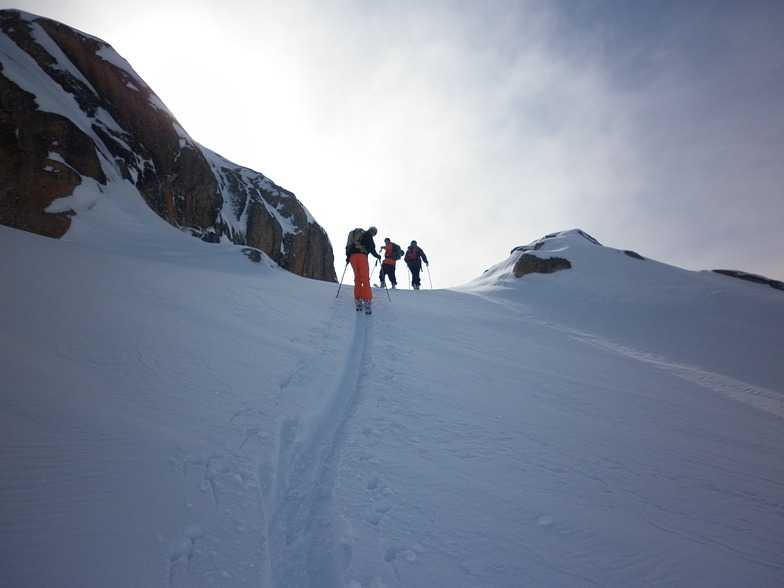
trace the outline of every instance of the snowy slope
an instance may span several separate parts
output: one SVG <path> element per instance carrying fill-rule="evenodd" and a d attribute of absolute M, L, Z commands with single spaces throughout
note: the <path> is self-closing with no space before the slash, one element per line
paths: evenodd
<path fill-rule="evenodd" d="M 781 586 L 784 582 L 784 372 L 781 364 L 784 293 L 712 273 L 689 272 L 594 244 L 573 230 L 548 238 L 535 255 L 567 257 L 574 268 L 553 274 L 510 277 L 519 251 L 461 289 L 378 292 L 373 316 L 354 313 L 349 287 L 298 278 L 268 263 L 252 264 L 236 246 L 205 244 L 179 233 L 146 209 L 137 194 L 115 192 L 76 217 L 66 238 L 57 242 L 0 226 L 1 363 L 0 374 L 0 586 L 205 587 L 209 586 L 490 587 L 535 586 Z"/>

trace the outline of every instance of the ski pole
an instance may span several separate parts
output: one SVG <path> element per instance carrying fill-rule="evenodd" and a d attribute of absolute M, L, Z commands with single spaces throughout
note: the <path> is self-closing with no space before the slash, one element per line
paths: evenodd
<path fill-rule="evenodd" d="M 427 266 L 428 276 L 430 284 L 431 290 L 433 289 L 432 281 L 429 268 L 429 263 L 425 265 Z"/>
<path fill-rule="evenodd" d="M 384 289 L 386 290 L 388 297 L 388 299 L 391 303 L 391 298 L 389 293 L 389 289 L 386 284 L 386 279 L 385 281 L 383 274 L 380 281 L 384 283 Z M 376 265 L 378 265 L 378 260 L 376 260 Z M 383 264 L 382 266 L 382 270 L 383 268 Z M 374 265 L 374 269 L 375 271 L 375 267 Z"/>
<path fill-rule="evenodd" d="M 369 280 L 372 284 L 372 276 L 378 264 L 378 260 L 377 259 L 371 271 L 369 278 Z"/>
<path fill-rule="evenodd" d="M 346 270 L 349 263 L 347 260 L 346 265 L 344 268 L 344 271 L 341 277 L 338 289 L 336 296 L 337 299 L 339 295 L 339 294 L 346 271 Z"/>

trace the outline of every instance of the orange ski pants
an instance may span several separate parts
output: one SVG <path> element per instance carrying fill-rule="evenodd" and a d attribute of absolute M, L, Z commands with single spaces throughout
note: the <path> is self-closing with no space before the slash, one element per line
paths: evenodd
<path fill-rule="evenodd" d="M 372 291 L 370 283 L 368 256 L 361 253 L 355 253 L 350 256 L 350 263 L 354 272 L 354 295 L 355 299 L 363 299 L 372 300 Z"/>

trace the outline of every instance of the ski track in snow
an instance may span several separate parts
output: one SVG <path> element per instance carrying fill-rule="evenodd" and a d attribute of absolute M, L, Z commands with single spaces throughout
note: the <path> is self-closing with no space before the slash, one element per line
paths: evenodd
<path fill-rule="evenodd" d="M 264 573 L 267 586 L 338 586 L 340 577 L 351 561 L 351 542 L 343 539 L 346 523 L 335 514 L 332 495 L 342 450 L 347 436 L 347 426 L 363 397 L 372 359 L 367 351 L 373 338 L 373 322 L 362 313 L 357 313 L 355 326 L 346 350 L 344 363 L 339 377 L 325 392 L 325 397 L 319 409 L 299 420 L 291 418 L 281 426 L 275 463 L 268 466 L 271 472 L 260 472 L 260 479 L 271 479 L 261 491 L 267 515 L 267 568 Z"/>
<path fill-rule="evenodd" d="M 555 328 L 589 344 L 653 366 L 670 374 L 698 385 L 702 387 L 782 418 L 784 418 L 784 394 L 765 388 L 760 387 L 700 368 L 671 360 L 663 356 L 630 348 L 579 330 L 563 326 L 555 326 L 545 319 L 528 315 L 527 318 L 544 326 Z M 473 293 L 474 295 L 487 301 L 504 307 L 516 313 L 523 312 L 517 304 L 482 294 Z"/>
<path fill-rule="evenodd" d="M 784 395 L 774 391 L 760 387 L 693 366 L 676 362 L 664 357 L 649 353 L 636 350 L 584 334 L 579 334 L 578 338 L 588 343 L 653 366 L 685 380 L 772 414 L 784 418 Z"/>

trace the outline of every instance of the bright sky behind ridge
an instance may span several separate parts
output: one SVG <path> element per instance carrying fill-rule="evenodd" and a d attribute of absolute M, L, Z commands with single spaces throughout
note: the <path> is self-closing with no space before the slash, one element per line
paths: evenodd
<path fill-rule="evenodd" d="M 3 5 L 60 21 L 110 43 L 155 91 L 195 141 L 293 191 L 327 231 L 335 247 L 338 277 L 343 271 L 342 245 L 349 228 L 374 224 L 379 228 L 378 243 L 387 236 L 404 245 L 416 238 L 430 259 L 433 287 L 456 286 L 474 278 L 513 248 L 555 231 L 582 228 L 607 246 L 635 250 L 646 256 L 691 270 L 732 268 L 784 279 L 784 198 L 784 3 L 770 0 L 706 1 L 447 1 L 273 0 L 175 1 L 21 0 Z"/>

